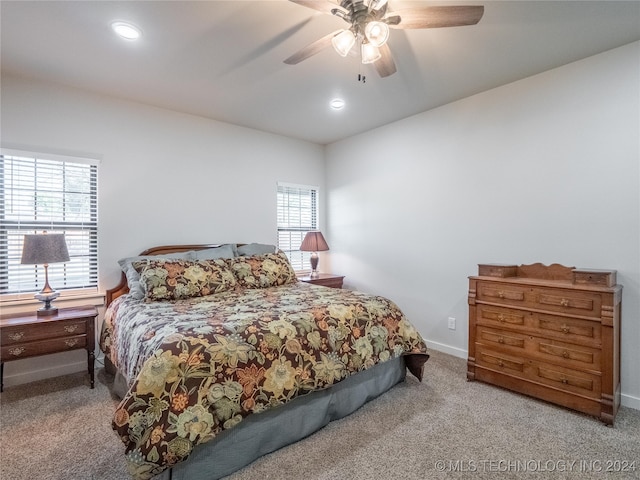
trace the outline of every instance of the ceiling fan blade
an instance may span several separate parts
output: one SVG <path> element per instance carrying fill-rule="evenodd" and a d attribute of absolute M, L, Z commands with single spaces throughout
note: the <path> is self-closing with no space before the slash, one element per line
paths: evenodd
<path fill-rule="evenodd" d="M 334 9 L 339 8 L 339 5 L 335 3 L 328 0 L 288 0 L 297 4 L 328 14 L 332 14 L 331 10 Z"/>
<path fill-rule="evenodd" d="M 390 49 L 386 43 L 379 48 L 382 57 L 373 64 L 376 69 L 377 73 L 383 78 L 391 75 L 396 72 L 396 67 Z"/>
<path fill-rule="evenodd" d="M 413 8 L 395 11 L 389 17 L 399 15 L 401 19 L 400 23 L 396 24 L 389 23 L 390 27 L 398 29 L 409 29 L 432 28 L 448 27 L 474 25 L 478 23 L 482 17 L 484 12 L 484 6 L 434 6 L 432 7 Z"/>
<path fill-rule="evenodd" d="M 318 53 L 325 48 L 331 45 L 331 40 L 334 36 L 343 31 L 342 28 L 329 34 L 313 42 L 284 60 L 285 64 L 294 65 Z"/>
<path fill-rule="evenodd" d="M 387 17 L 382 20 L 384 22 L 393 27 L 393 26 L 398 25 L 401 21 L 401 17 L 398 15 L 394 14 L 392 15 Z"/>

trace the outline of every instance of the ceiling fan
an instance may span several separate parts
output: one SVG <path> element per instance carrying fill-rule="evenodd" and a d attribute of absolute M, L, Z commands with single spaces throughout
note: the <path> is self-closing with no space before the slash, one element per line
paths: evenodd
<path fill-rule="evenodd" d="M 372 63 L 381 77 L 389 76 L 396 72 L 396 66 L 387 43 L 390 28 L 401 29 L 412 29 L 433 28 L 474 25 L 479 22 L 484 12 L 484 6 L 427 6 L 410 8 L 389 12 L 387 0 L 337 0 L 339 4 L 329 0 L 290 0 L 291 2 L 340 17 L 350 24 L 349 28 L 337 30 L 308 45 L 284 60 L 286 64 L 294 65 L 318 53 L 330 45 L 343 57 L 347 56 L 355 45 L 359 44 L 362 64 Z"/>

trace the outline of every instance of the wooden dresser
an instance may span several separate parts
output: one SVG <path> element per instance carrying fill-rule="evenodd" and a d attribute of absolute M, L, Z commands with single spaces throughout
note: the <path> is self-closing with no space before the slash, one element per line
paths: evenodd
<path fill-rule="evenodd" d="M 578 269 L 555 264 L 547 266 L 538 263 L 531 265 L 508 265 L 480 264 L 478 275 L 469 277 L 469 351 L 467 380 L 479 380 L 599 417 L 606 424 L 613 425 L 620 402 L 620 323 L 622 286 L 616 284 L 616 271 Z"/>

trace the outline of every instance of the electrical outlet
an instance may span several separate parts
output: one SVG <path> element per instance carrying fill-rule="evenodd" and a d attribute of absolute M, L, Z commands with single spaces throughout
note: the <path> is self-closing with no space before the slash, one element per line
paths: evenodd
<path fill-rule="evenodd" d="M 456 319 L 453 317 L 448 317 L 448 328 L 452 330 L 455 330 L 456 328 Z"/>

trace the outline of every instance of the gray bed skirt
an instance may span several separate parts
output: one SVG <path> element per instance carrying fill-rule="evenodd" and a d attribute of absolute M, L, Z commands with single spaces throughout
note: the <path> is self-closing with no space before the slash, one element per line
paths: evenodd
<path fill-rule="evenodd" d="M 348 378 L 327 389 L 296 398 L 287 404 L 258 414 L 250 415 L 234 428 L 224 431 L 212 441 L 196 446 L 187 460 L 155 477 L 154 480 L 215 480 L 228 475 L 248 465 L 260 457 L 302 439 L 319 430 L 330 422 L 344 417 L 352 413 L 366 403 L 382 394 L 404 379 L 406 375 L 406 368 L 404 358 L 400 357 L 375 366 Z M 116 374 L 113 390 L 120 395 L 126 382 Z"/>

